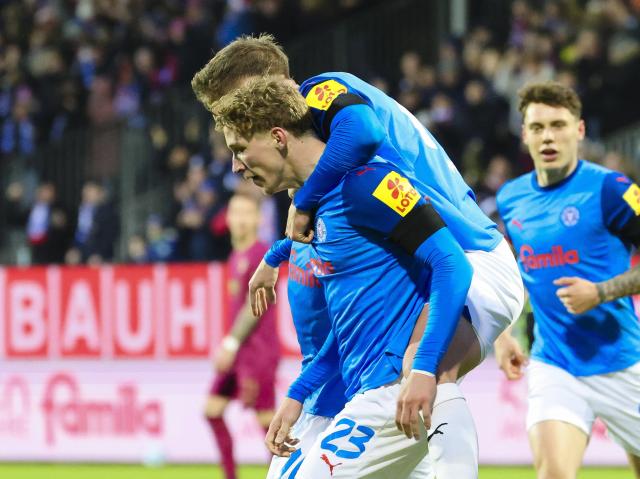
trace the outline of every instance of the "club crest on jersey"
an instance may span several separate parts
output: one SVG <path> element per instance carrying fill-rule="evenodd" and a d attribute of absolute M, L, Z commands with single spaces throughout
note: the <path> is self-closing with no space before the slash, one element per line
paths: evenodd
<path fill-rule="evenodd" d="M 627 189 L 623 196 L 623 198 L 627 203 L 633 210 L 636 216 L 640 215 L 640 187 L 634 183 Z"/>
<path fill-rule="evenodd" d="M 574 206 L 568 206 L 563 209 L 561 213 L 560 218 L 562 222 L 566 227 L 570 227 L 574 226 L 579 222 L 580 216 L 579 210 Z"/>
<path fill-rule="evenodd" d="M 313 86 L 305 98 L 306 102 L 310 107 L 322 110 L 328 110 L 335 98 L 341 94 L 347 93 L 347 87 L 334 80 L 327 80 L 317 85 Z"/>
<path fill-rule="evenodd" d="M 326 226 L 322 218 L 318 218 L 316 222 L 316 231 L 317 237 L 319 242 L 325 242 L 326 240 L 327 231 Z"/>
<path fill-rule="evenodd" d="M 386 175 L 378 185 L 372 195 L 379 200 L 392 209 L 401 216 L 404 217 L 410 212 L 421 197 L 408 180 L 394 170 Z"/>

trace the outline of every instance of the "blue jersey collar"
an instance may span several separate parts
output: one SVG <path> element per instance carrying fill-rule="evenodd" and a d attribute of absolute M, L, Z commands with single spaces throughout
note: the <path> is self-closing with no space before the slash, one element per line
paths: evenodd
<path fill-rule="evenodd" d="M 581 168 L 583 161 L 582 159 L 578 159 L 577 165 L 573 172 L 568 176 L 559 182 L 553 184 L 548 186 L 540 186 L 537 180 L 537 176 L 535 170 L 532 172 L 531 181 L 532 186 L 535 190 L 540 191 L 549 191 L 560 187 L 564 185 L 570 181 L 578 172 Z"/>

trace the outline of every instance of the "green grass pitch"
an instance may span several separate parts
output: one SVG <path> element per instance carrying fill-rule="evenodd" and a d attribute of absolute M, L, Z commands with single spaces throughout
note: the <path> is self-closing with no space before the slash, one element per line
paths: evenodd
<path fill-rule="evenodd" d="M 0 464 L 0 479 L 7 479 L 224 479 L 218 467 L 201 465 L 193 466 L 167 466 L 155 468 L 147 468 L 139 466 L 115 465 L 84 465 L 62 464 Z M 480 467 L 480 479 L 535 479 L 535 474 L 530 467 L 521 468 L 493 467 Z M 577 479 L 633 479 L 633 475 L 629 469 L 591 468 L 583 469 Z M 264 479 L 267 469 L 261 465 L 251 467 L 241 467 L 238 479 Z"/>

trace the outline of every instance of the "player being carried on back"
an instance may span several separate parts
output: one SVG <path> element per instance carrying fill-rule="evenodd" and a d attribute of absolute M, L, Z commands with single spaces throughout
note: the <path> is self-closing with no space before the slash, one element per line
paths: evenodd
<path fill-rule="evenodd" d="M 501 256 L 506 251 L 501 234 L 476 205 L 473 194 L 443 150 L 417 119 L 385 94 L 346 72 L 320 75 L 303 83 L 301 90 L 311 111 L 316 135 L 327 143 L 317 167 L 296 195 L 295 201 L 300 210 L 310 210 L 315 202 L 334 187 L 347 170 L 366 163 L 376 152 L 390 161 L 410 180 L 419 182 L 429 188 L 431 202 L 439 211 L 446 209 L 454 220 L 449 222 L 452 234 L 465 251 Z M 517 270 L 514 276 L 500 276 L 484 289 L 485 296 L 469 306 L 490 320 L 480 329 L 472 327 L 468 322 L 461 322 L 461 346 L 451 353 L 457 355 L 448 365 L 448 370 L 439 370 L 437 384 L 445 386 L 446 394 L 438 389 L 438 400 L 448 400 L 449 417 L 443 422 L 456 423 L 451 416 L 467 417 L 470 413 L 456 382 L 460 365 L 466 359 L 478 364 L 492 345 L 494 339 L 512 319 L 512 311 L 504 315 L 500 307 L 491 309 L 501 295 L 509 296 L 505 303 L 518 314 L 521 301 L 521 283 Z M 221 96 L 256 76 L 275 75 L 285 79 L 289 76 L 288 59 L 269 36 L 257 38 L 242 38 L 221 50 L 194 78 L 192 84 L 200 100 L 211 109 Z M 478 473 L 449 472 L 448 467 L 459 468 L 461 464 L 473 464 L 472 457 L 477 462 L 477 448 L 470 448 L 465 454 L 458 448 L 447 449 L 446 445 L 471 444 L 476 441 L 458 441 L 451 434 L 445 437 L 438 435 L 431 451 L 438 451 L 440 474 L 469 477 Z M 250 290 L 253 300 L 259 291 L 265 291 L 268 301 L 273 300 L 270 268 L 264 262 L 252 280 Z M 410 383 L 423 383 L 418 387 L 429 395 L 428 405 L 434 402 L 436 380 L 412 377 Z M 475 429 L 471 427 L 457 429 L 475 437 Z M 311 238 L 311 233 L 293 238 L 307 241 Z M 429 406 L 424 413 L 429 424 L 431 411 Z M 298 218 L 309 219 L 311 215 L 299 213 Z M 259 186 L 263 186 L 259 176 L 253 179 Z M 467 459 L 460 461 L 462 454 Z"/>
<path fill-rule="evenodd" d="M 339 458 L 359 460 L 342 464 L 338 477 L 358 477 L 367 470 L 411 471 L 426 451 L 426 432 L 419 414 L 422 410 L 427 428 L 431 422 L 431 387 L 439 370 L 455 370 L 454 380 L 476 365 L 482 350 L 465 364 L 457 360 L 456 355 L 468 356 L 464 345 L 471 339 L 481 344 L 492 334 L 500 333 L 519 313 L 523 297 L 517 267 L 505 242 L 489 252 L 478 249 L 465 253 L 450 231 L 462 229 L 459 211 L 451 205 L 441 205 L 442 220 L 434 206 L 422 196 L 436 194 L 432 189 L 416 180 L 415 187 L 394 168 L 398 159 L 394 162 L 378 159 L 345 176 L 338 187 L 322 199 L 316 220 L 317 238 L 314 245 L 321 260 L 315 264 L 316 274 L 324 285 L 333 331 L 323 350 L 291 389 L 290 397 L 271 425 L 268 440 L 274 449 L 281 447 L 288 433 L 290 412 L 327 379 L 325 357 L 338 356 L 349 402 L 326 433 L 317 440 L 300 471 L 300 478 L 311 477 L 310 471 L 321 470 L 315 462 L 325 455 L 333 465 Z M 221 100 L 213 109 L 218 128 L 223 128 L 227 144 L 233 152 L 233 169 L 269 193 L 302 186 L 326 149 L 311 128 L 308 104 L 295 88 L 287 82 L 266 79 L 251 82 Z M 424 302 L 429 302 L 428 321 L 406 382 L 401 385 L 402 358 Z M 455 421 L 443 436 L 455 436 L 466 448 L 477 447 L 475 435 L 465 434 L 474 427 L 469 415 L 464 417 L 448 414 Z M 456 405 L 457 389 L 439 388 L 438 397 L 443 412 Z M 359 449 L 354 452 L 337 447 L 332 439 L 345 436 Z M 465 477 L 477 477 L 477 457 L 472 458 L 472 474 L 464 464 L 458 467 Z M 481 242 L 482 232 L 475 236 L 470 225 L 467 243 Z M 360 428 L 348 417 L 362 417 Z"/>

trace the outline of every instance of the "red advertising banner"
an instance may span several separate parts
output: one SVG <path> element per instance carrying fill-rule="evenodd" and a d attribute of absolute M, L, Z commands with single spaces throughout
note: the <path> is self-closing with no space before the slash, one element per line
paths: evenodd
<path fill-rule="evenodd" d="M 171 265 L 23 268 L 0 268 L 0 445 L 0 461 L 77 461 L 162 463 L 219 461 L 219 456 L 202 412 L 214 373 L 211 357 L 232 322 L 227 316 L 226 266 L 222 264 L 178 264 Z M 481 462 L 532 464 L 525 428 L 527 381 L 508 382 L 490 357 L 464 379 L 462 386 L 478 428 Z M 276 374 L 277 398 L 281 398 L 300 369 L 300 354 L 287 299 L 286 277 L 277 286 L 277 329 L 283 357 Z M 261 463 L 270 459 L 263 443 L 264 433 L 251 410 L 233 401 L 225 413 L 230 432 L 236 441 L 236 457 L 240 463 Z M 596 425 L 584 461 L 588 464 L 625 464 L 624 451 L 610 440 L 602 424 Z"/>
<path fill-rule="evenodd" d="M 0 322 L 2 326 L 0 358 L 17 359 L 136 359 L 207 358 L 231 324 L 231 318 L 226 318 L 225 264 L 133 265 L 93 267 L 8 268 L 0 270 Z M 276 306 L 279 319 L 278 329 L 281 336 L 283 353 L 288 356 L 299 357 L 299 351 L 286 299 L 286 282 L 282 280 L 278 287 L 278 296 L 285 299 Z"/>

